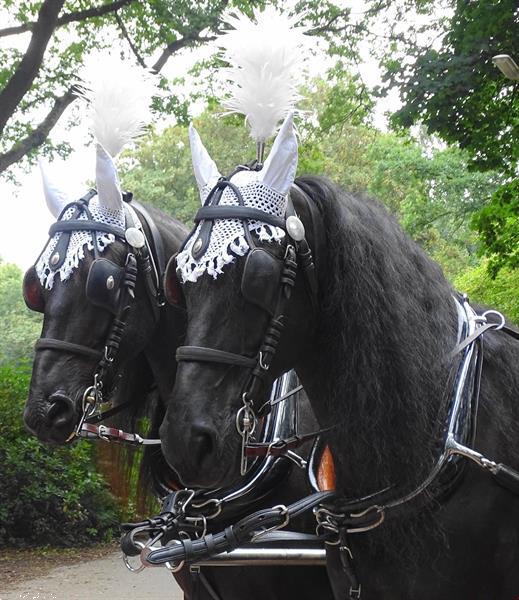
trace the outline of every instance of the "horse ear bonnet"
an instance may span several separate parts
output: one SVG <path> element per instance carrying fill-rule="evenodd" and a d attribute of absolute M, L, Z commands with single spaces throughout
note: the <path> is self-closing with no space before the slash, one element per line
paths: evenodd
<path fill-rule="evenodd" d="M 43 294 L 43 288 L 41 284 L 34 265 L 25 273 L 22 286 L 24 300 L 26 305 L 30 310 L 43 313 L 45 306 Z"/>
<path fill-rule="evenodd" d="M 103 308 L 113 313 L 117 313 L 118 303 L 120 295 L 120 285 L 124 276 L 125 269 L 104 258 L 99 258 L 94 260 L 90 268 L 86 284 L 86 295 L 89 301 L 96 306 Z"/>
<path fill-rule="evenodd" d="M 163 287 L 166 300 L 171 305 L 177 307 L 185 307 L 185 301 L 180 282 L 177 275 L 177 264 L 176 260 L 177 256 L 176 254 L 169 259 L 164 275 Z"/>
<path fill-rule="evenodd" d="M 267 251 L 261 248 L 254 248 L 247 256 L 241 283 L 241 291 L 246 300 L 262 308 L 272 315 L 275 311 L 279 290 L 279 284 L 283 266 L 283 262 L 278 259 Z"/>

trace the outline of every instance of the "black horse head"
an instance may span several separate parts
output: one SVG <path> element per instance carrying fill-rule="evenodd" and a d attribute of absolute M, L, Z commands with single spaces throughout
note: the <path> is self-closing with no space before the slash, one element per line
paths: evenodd
<path fill-rule="evenodd" d="M 24 280 L 24 296 L 29 307 L 44 314 L 42 336 L 37 344 L 30 389 L 24 415 L 26 426 L 43 441 L 63 444 L 73 436 L 88 396 L 96 392 L 94 378 L 97 373 L 99 378 L 97 390 L 106 402 L 126 367 L 155 341 L 157 350 L 162 344 L 157 338 L 166 321 L 177 321 L 167 331 L 178 331 L 163 348 L 165 356 L 158 360 L 167 361 L 169 356 L 170 374 L 161 391 L 164 398 L 174 381 L 175 365 L 172 355 L 183 328 L 183 314 L 170 315 L 170 310 L 159 309 L 157 295 L 160 291 L 160 255 L 162 251 L 167 258 L 177 251 L 185 232 L 180 224 L 150 208 L 151 215 L 142 207 L 124 204 L 115 179 L 111 182 L 98 179 L 99 197 L 90 193 L 78 202 L 68 203 L 61 198 L 44 178 L 47 202 L 58 221 L 51 227 L 51 238 L 36 263 L 27 273 Z M 164 247 L 161 252 L 156 245 Z"/>
<path fill-rule="evenodd" d="M 177 354 L 179 365 L 176 382 L 161 431 L 164 455 L 187 485 L 208 486 L 227 484 L 236 479 L 240 462 L 240 438 L 236 429 L 236 416 L 246 399 L 252 401 L 258 412 L 275 377 L 298 362 L 311 340 L 313 327 L 312 294 L 303 275 L 294 278 L 296 266 L 295 241 L 284 232 L 287 195 L 292 184 L 297 162 L 297 149 L 291 119 L 287 119 L 262 170 L 239 169 L 227 180 L 222 179 L 195 131 L 190 131 L 196 173 L 204 205 L 197 217 L 199 224 L 178 255 L 177 264 L 169 266 L 167 280 L 182 279 L 188 318 L 186 345 Z M 309 220 L 308 207 L 301 205 L 301 195 L 295 192 L 294 201 Z M 276 339 L 283 328 L 278 349 L 272 352 L 269 344 Z M 252 389 L 248 389 L 252 372 L 259 374 Z M 222 221 L 220 209 L 230 218 Z M 282 300 L 289 293 L 292 299 L 286 303 Z"/>

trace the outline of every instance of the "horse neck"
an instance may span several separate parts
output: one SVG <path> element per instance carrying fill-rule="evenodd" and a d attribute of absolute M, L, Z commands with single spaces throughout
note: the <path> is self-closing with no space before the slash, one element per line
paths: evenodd
<path fill-rule="evenodd" d="M 321 297 L 321 312 L 314 349 L 300 369 L 301 377 L 312 399 L 313 407 L 322 426 L 333 426 L 329 439 L 336 464 L 338 486 L 351 496 L 372 493 L 389 485 L 409 488 L 423 478 L 437 456 L 437 445 L 446 416 L 445 406 L 450 368 L 444 359 L 455 342 L 457 317 L 451 289 L 438 267 L 413 243 L 380 205 L 366 198 L 347 195 L 326 186 L 317 199 L 326 233 L 326 269 L 320 269 Z"/>
<path fill-rule="evenodd" d="M 165 402 L 173 386 L 176 372 L 176 362 L 175 358 L 176 350 L 180 343 L 180 339 L 184 329 L 184 315 L 177 309 L 166 304 L 160 308 L 159 317 L 156 323 L 152 334 L 144 350 L 145 355 L 150 367 L 162 401 Z M 162 240 L 166 264 L 170 257 L 177 253 L 181 244 L 188 232 L 180 222 L 149 206 L 148 210 L 153 218 Z"/>

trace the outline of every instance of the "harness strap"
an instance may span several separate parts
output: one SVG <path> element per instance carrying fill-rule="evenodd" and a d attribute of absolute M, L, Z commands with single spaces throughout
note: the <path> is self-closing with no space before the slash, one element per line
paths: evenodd
<path fill-rule="evenodd" d="M 302 499 L 288 506 L 277 506 L 259 511 L 242 519 L 234 525 L 229 526 L 221 532 L 212 535 L 209 541 L 206 536 L 193 540 L 186 544 L 186 540 L 177 540 L 175 544 L 149 552 L 144 560 L 151 565 L 158 565 L 168 562 L 179 563 L 183 561 L 187 563 L 199 562 L 219 553 L 232 550 L 267 531 L 283 528 L 294 518 L 312 509 L 325 499 L 333 495 L 333 492 L 318 492 Z"/>
<path fill-rule="evenodd" d="M 302 435 L 295 435 L 286 439 L 282 439 L 269 443 L 249 443 L 246 447 L 246 455 L 249 457 L 274 456 L 282 456 L 286 454 L 288 450 L 293 450 L 298 448 L 307 442 L 330 430 L 330 427 Z"/>
<path fill-rule="evenodd" d="M 35 351 L 39 350 L 48 349 L 66 351 L 82 355 L 100 360 L 103 356 L 103 352 L 92 348 L 62 340 L 50 338 L 39 338 L 35 344 Z"/>
<path fill-rule="evenodd" d="M 204 206 L 199 209 L 194 218 L 195 223 L 204 220 L 227 219 L 235 218 L 242 220 L 247 219 L 258 220 L 282 229 L 286 227 L 285 219 L 279 217 L 258 209 L 246 206 L 215 205 L 213 206 Z"/>
<path fill-rule="evenodd" d="M 124 240 L 125 233 L 124 230 L 118 227 L 97 221 L 82 219 L 71 219 L 64 221 L 58 221 L 52 224 L 49 229 L 49 236 L 52 237 L 59 232 L 88 231 L 102 232 L 112 234 Z"/>
<path fill-rule="evenodd" d="M 257 358 L 251 358 L 237 354 L 220 350 L 203 347 L 193 346 L 182 346 L 177 349 L 176 356 L 176 361 L 190 361 L 213 362 L 248 368 L 253 368 L 257 362 Z"/>

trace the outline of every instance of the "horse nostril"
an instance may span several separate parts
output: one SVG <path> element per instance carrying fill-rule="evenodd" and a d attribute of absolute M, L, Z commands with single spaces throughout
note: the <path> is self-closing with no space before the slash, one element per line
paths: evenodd
<path fill-rule="evenodd" d="M 195 426 L 193 428 L 192 441 L 193 447 L 192 449 L 195 460 L 200 465 L 204 460 L 209 455 L 215 450 L 216 446 L 215 441 L 216 441 L 214 431 L 206 426 Z"/>
<path fill-rule="evenodd" d="M 49 406 L 47 413 L 48 418 L 53 427 L 61 428 L 72 427 L 75 421 L 75 408 L 71 399 L 64 395 L 59 393 L 56 393 L 48 398 Z"/>

